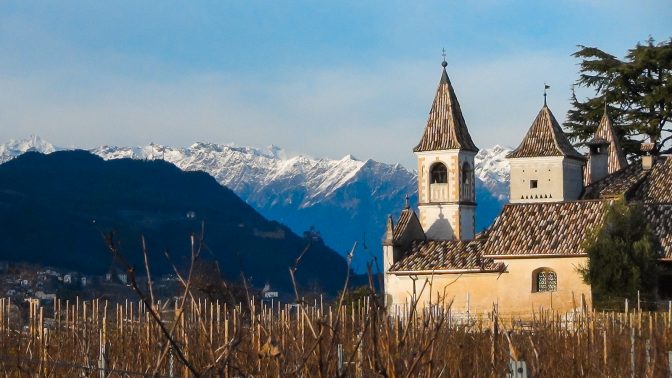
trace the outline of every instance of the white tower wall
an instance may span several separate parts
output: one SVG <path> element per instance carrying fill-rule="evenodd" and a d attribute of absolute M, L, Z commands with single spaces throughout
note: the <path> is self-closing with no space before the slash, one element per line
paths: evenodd
<path fill-rule="evenodd" d="M 434 151 L 416 152 L 418 160 L 418 181 L 419 215 L 421 224 L 428 238 L 438 240 L 450 240 L 457 239 L 466 240 L 473 239 L 475 232 L 475 186 L 474 163 L 475 152 L 460 150 Z M 447 183 L 432 183 L 431 170 L 436 163 L 445 165 L 447 172 Z"/>

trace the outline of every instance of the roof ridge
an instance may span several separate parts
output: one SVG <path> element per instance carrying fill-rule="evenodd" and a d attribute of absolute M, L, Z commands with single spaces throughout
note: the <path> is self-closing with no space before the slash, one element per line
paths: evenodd
<path fill-rule="evenodd" d="M 553 202 L 538 202 L 516 203 L 507 203 L 504 205 L 505 207 L 510 206 L 512 207 L 517 206 L 527 206 L 550 205 L 556 205 L 556 206 L 564 204 L 590 203 L 603 202 L 608 202 L 612 200 L 612 198 L 593 198 L 589 199 L 584 199 L 568 200 Z"/>
<path fill-rule="evenodd" d="M 558 126 L 557 121 L 547 105 L 545 103 L 542 109 L 543 111 L 544 109 L 549 113 L 551 121 L 551 127 L 553 134 L 553 139 L 555 146 L 557 150 L 562 152 L 562 149 L 558 142 L 558 137 L 556 127 L 555 127 L 557 123 Z M 563 130 L 559 130 L 559 132 L 564 134 Z"/>

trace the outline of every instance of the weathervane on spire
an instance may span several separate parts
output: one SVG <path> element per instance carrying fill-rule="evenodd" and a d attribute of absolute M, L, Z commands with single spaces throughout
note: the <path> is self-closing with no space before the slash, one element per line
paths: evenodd
<path fill-rule="evenodd" d="M 544 94 L 543 92 L 544 100 L 544 106 L 547 106 L 547 89 L 551 88 L 550 87 L 550 85 L 547 85 L 545 82 L 544 84 Z"/>
<path fill-rule="evenodd" d="M 447 67 L 446 55 L 446 51 L 444 47 L 442 50 L 443 61 L 441 65 L 445 68 L 446 67 Z"/>
<path fill-rule="evenodd" d="M 405 204 L 404 208 L 407 209 L 411 208 L 410 207 L 409 196 L 410 195 L 406 194 L 405 199 Z"/>

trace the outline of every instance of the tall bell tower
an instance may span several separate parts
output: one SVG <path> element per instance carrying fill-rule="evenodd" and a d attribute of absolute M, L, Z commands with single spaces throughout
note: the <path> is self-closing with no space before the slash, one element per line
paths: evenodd
<path fill-rule="evenodd" d="M 443 66 L 441 77 L 422 138 L 414 150 L 418 160 L 418 191 L 420 222 L 428 239 L 439 240 L 469 240 L 475 237 L 475 189 L 474 158 L 478 151 L 470 136 L 456 96 L 446 71 L 447 63 L 444 56 Z"/>

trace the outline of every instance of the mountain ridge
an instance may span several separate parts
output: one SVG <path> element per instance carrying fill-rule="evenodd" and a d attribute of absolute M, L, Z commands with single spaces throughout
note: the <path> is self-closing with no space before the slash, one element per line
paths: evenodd
<path fill-rule="evenodd" d="M 398 164 L 381 163 L 371 159 L 359 160 L 348 154 L 340 159 L 319 159 L 304 155 L 290 156 L 282 148 L 272 145 L 266 148 L 258 148 L 214 143 L 196 142 L 187 147 L 171 147 L 153 144 L 134 147 L 100 146 L 89 151 L 107 160 L 125 158 L 145 160 L 164 159 L 187 171 L 206 171 L 221 184 L 229 188 L 263 215 L 286 224 L 298 234 L 314 226 L 320 231 L 326 243 L 344 255 L 357 240 L 359 247 L 353 259 L 353 266 L 361 272 L 372 257 L 380 257 L 378 243 L 383 234 L 386 214 L 398 215 L 404 204 L 404 197 L 409 195 L 412 203 L 417 203 L 417 174 Z M 479 230 L 488 226 L 508 199 L 508 164 L 504 158 L 510 149 L 498 146 L 483 150 L 477 154 L 475 170 L 477 185 L 477 226 Z M 48 152 L 60 149 L 35 136 L 23 141 L 12 141 L 11 146 L 0 145 L 0 159 L 11 159 L 11 154 L 18 155 L 22 149 Z"/>
<path fill-rule="evenodd" d="M 201 171 L 184 171 L 172 164 L 161 160 L 115 159 L 105 160 L 87 151 L 55 151 L 48 155 L 30 151 L 0 166 L 0 225 L 4 232 L 2 255 L 7 261 L 28 262 L 73 269 L 90 274 L 103 274 L 111 265 L 112 256 L 106 248 L 102 235 L 112 231 L 127 260 L 136 266 L 143 266 L 141 235 L 146 239 L 151 269 L 158 274 L 172 273 L 170 265 L 163 256 L 163 251 L 169 251 L 172 260 L 182 269 L 188 266 L 190 258 L 190 235 L 198 233 L 204 224 L 206 247 L 201 257 L 218 261 L 223 275 L 230 280 L 239 280 L 241 272 L 257 279 L 251 283 L 259 287 L 266 281 L 285 292 L 292 292 L 292 283 L 287 271 L 309 242 L 278 222 L 266 219 L 229 189 L 221 185 L 210 175 Z M 322 243 L 312 243 L 307 253 L 302 257 L 297 276 L 300 287 L 307 288 L 318 284 L 326 291 L 334 293 L 341 288 L 347 271 L 347 261 Z M 322 265 L 327 265 L 331 268 L 325 272 Z"/>

